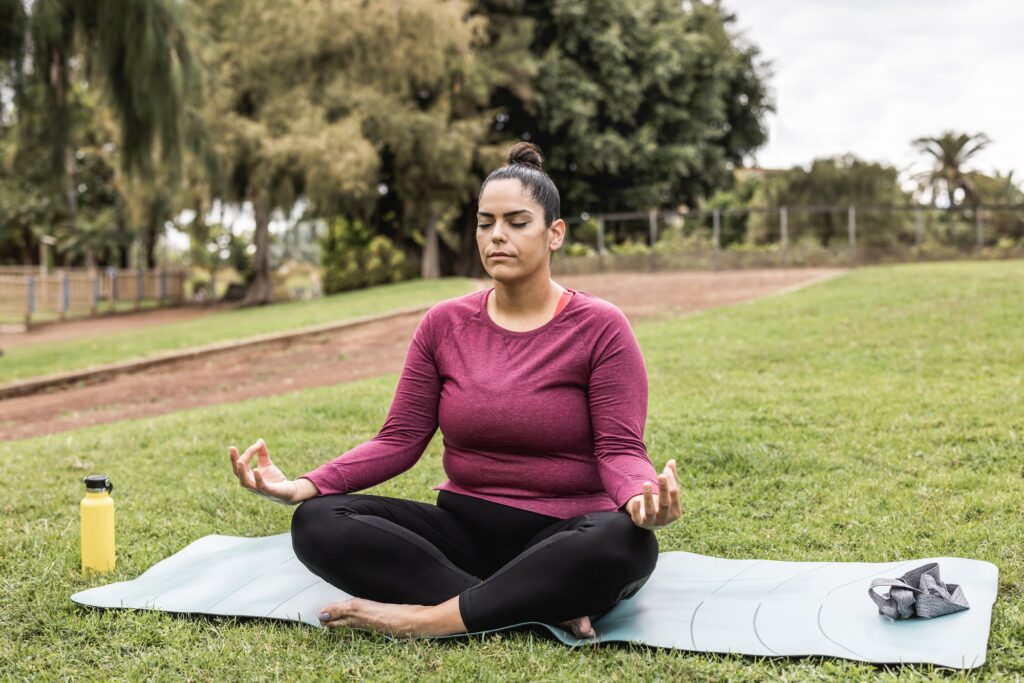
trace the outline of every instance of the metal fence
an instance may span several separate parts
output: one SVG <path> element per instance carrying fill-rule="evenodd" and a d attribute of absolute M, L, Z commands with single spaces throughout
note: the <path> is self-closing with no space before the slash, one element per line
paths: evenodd
<path fill-rule="evenodd" d="M 692 268 L 717 269 L 781 266 L 853 266 L 877 263 L 966 258 L 1024 258 L 1024 205 L 989 205 L 955 210 L 918 206 L 867 206 L 847 205 L 712 209 L 686 212 L 656 211 L 605 214 L 567 219 L 569 226 L 565 247 L 557 254 L 552 269 L 559 274 L 594 272 L 604 270 L 674 270 Z"/>
<path fill-rule="evenodd" d="M 140 309 L 143 305 L 158 305 L 179 304 L 184 302 L 184 286 L 186 274 L 183 270 L 160 269 L 155 271 L 110 269 L 95 271 L 65 269 L 41 274 L 39 267 L 0 267 L 0 320 L 18 320 L 28 325 L 35 321 L 96 314 L 104 310 Z"/>

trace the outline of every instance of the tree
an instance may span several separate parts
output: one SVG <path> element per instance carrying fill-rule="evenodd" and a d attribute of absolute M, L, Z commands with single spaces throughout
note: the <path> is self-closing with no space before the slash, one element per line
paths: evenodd
<path fill-rule="evenodd" d="M 992 142 L 984 133 L 968 134 L 947 130 L 938 136 L 917 138 L 912 144 L 921 152 L 931 157 L 932 168 L 919 175 L 932 190 L 933 206 L 941 192 L 945 192 L 950 212 L 966 200 L 974 204 L 974 190 L 970 175 L 965 167 L 973 157 Z M 963 197 L 958 200 L 957 190 L 963 191 Z"/>
<path fill-rule="evenodd" d="M 45 152 L 48 163 L 47 185 L 63 194 L 68 235 L 75 236 L 80 206 L 76 174 L 78 121 L 76 117 L 76 88 L 87 90 L 95 84 L 106 96 L 106 104 L 115 116 L 119 132 L 118 159 L 125 174 L 151 175 L 156 154 L 162 167 L 173 169 L 180 161 L 191 119 L 187 116 L 185 100 L 197 81 L 185 28 L 177 12 L 178 4 L 160 0 L 41 0 L 23 4 L 18 0 L 5 0 L 0 9 L 0 53 L 11 65 L 0 73 L 0 79 L 13 90 L 16 122 L 33 127 L 32 117 L 46 117 L 48 145 L 40 145 L 30 136 L 23 136 L 18 143 L 29 142 L 32 146 L 22 148 L 20 158 Z M 41 92 L 39 97 L 32 96 L 33 89 Z"/>
<path fill-rule="evenodd" d="M 688 12 L 671 0 L 641 0 L 625 3 L 567 0 L 551 3 L 534 0 L 478 0 L 477 7 L 493 27 L 491 41 L 480 52 L 497 58 L 516 53 L 509 46 L 527 43 L 530 58 L 516 57 L 518 69 L 494 90 L 490 104 L 496 111 L 488 143 L 505 150 L 516 138 L 537 142 L 546 155 L 545 168 L 560 189 L 563 214 L 610 212 L 689 204 L 731 185 L 731 168 L 767 140 L 764 116 L 773 108 L 767 91 L 768 65 L 759 60 L 757 48 L 729 29 L 735 18 L 716 4 L 695 3 Z M 459 225 L 464 266 L 480 262 L 474 251 L 475 207 L 463 205 Z M 503 161 L 503 155 L 481 170 L 481 176 Z M 494 34 L 508 36 L 508 42 L 497 41 Z"/>
<path fill-rule="evenodd" d="M 338 0 L 332 2 L 203 0 L 209 41 L 203 60 L 217 73 L 206 113 L 225 165 L 223 194 L 229 201 L 251 202 L 256 223 L 255 277 L 246 296 L 246 303 L 257 304 L 270 301 L 269 224 L 273 210 L 288 212 L 299 196 L 307 199 L 310 212 L 324 216 L 368 217 L 376 206 L 382 152 L 388 147 L 406 181 L 397 184 L 411 202 L 423 200 L 423 182 L 406 170 L 420 164 L 432 174 L 428 182 L 441 187 L 450 182 L 444 152 L 451 131 L 437 122 L 448 120 L 433 104 L 447 95 L 474 30 L 463 2 L 423 0 L 401 2 Z M 403 148 L 402 140 L 411 139 L 400 125 L 411 124 L 422 137 Z"/>
<path fill-rule="evenodd" d="M 783 172 L 767 175 L 760 181 L 751 201 L 751 205 L 773 209 L 785 206 L 794 210 L 787 215 L 790 238 L 796 242 L 802 234 L 811 236 L 824 248 L 838 237 L 845 238 L 847 218 L 845 208 L 850 205 L 869 206 L 904 206 L 910 202 L 910 196 L 902 189 L 897 168 L 876 162 L 869 162 L 848 154 L 835 157 L 815 159 L 807 168 L 796 166 Z M 863 244 L 885 246 L 908 235 L 908 219 L 902 214 L 862 211 L 857 216 L 858 240 Z M 750 216 L 748 238 L 755 242 L 778 239 L 775 232 L 776 212 Z M 837 207 L 835 211 L 800 212 L 800 207 Z"/>

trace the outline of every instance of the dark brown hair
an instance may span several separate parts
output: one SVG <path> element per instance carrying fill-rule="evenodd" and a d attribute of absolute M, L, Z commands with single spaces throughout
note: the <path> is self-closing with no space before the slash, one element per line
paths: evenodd
<path fill-rule="evenodd" d="M 491 180 L 518 179 L 534 200 L 543 207 L 545 226 L 549 226 L 560 217 L 560 196 L 552 180 L 542 169 L 543 159 L 539 148 L 531 143 L 523 141 L 514 144 L 511 148 L 505 165 L 492 171 L 481 185 L 480 195 Z"/>

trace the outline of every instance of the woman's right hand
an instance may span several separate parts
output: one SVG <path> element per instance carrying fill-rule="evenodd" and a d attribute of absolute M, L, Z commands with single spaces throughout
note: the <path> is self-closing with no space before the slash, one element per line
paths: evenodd
<path fill-rule="evenodd" d="M 316 488 L 308 479 L 290 480 L 271 461 L 269 452 L 263 439 L 259 439 L 240 456 L 235 445 L 229 448 L 233 469 L 242 487 L 254 493 L 271 499 L 284 505 L 293 505 L 319 494 Z M 258 466 L 250 469 L 249 464 L 254 456 L 258 457 Z"/>

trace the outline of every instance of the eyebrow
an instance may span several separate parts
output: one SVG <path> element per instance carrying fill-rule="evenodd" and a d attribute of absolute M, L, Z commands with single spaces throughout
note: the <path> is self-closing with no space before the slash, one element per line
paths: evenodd
<path fill-rule="evenodd" d="M 503 216 L 507 218 L 520 214 L 527 213 L 532 215 L 532 212 L 527 209 L 520 209 L 505 213 Z M 489 218 L 495 218 L 495 215 L 487 212 L 479 211 L 478 211 L 476 215 Z"/>

